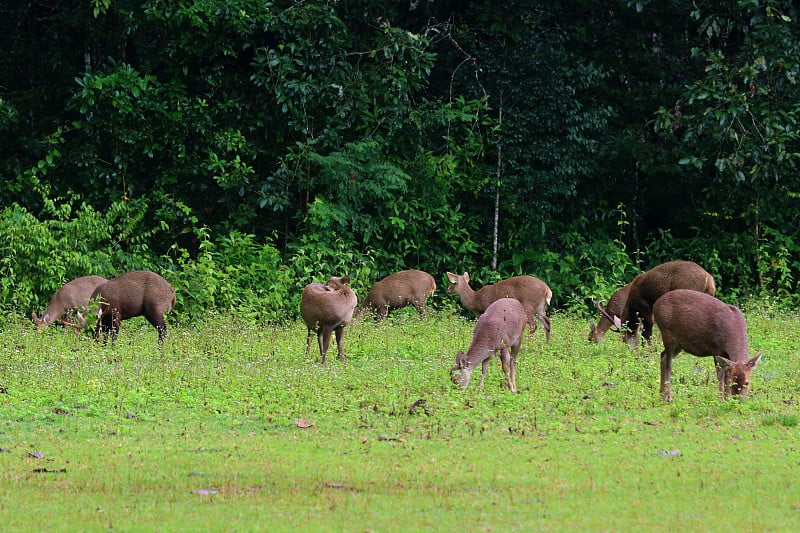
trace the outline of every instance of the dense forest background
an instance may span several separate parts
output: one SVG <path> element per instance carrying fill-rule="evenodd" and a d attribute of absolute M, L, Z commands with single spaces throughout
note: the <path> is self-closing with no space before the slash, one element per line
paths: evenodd
<path fill-rule="evenodd" d="M 142 267 L 160 272 L 178 289 L 178 318 L 192 319 L 211 307 L 271 321 L 296 318 L 301 286 L 348 273 L 361 297 L 372 282 L 396 270 L 419 267 L 433 274 L 443 288 L 445 271 L 469 271 L 477 286 L 514 274 L 533 274 L 551 284 L 555 305 L 587 313 L 590 297 L 605 297 L 641 270 L 668 259 L 695 259 L 715 276 L 721 294 L 736 300 L 765 295 L 795 305 L 800 265 L 798 231 L 800 131 L 800 12 L 789 1 L 651 1 L 379 0 L 200 0 L 192 2 L 153 0 L 5 1 L 0 8 L 0 307 L 24 314 L 45 305 L 59 285 L 83 274 L 113 275 Z"/>

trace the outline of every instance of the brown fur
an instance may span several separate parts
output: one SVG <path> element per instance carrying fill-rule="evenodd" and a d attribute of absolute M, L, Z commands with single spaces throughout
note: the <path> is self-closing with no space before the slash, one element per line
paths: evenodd
<path fill-rule="evenodd" d="M 385 319 L 390 310 L 412 305 L 421 313 L 426 312 L 426 301 L 436 291 L 436 284 L 434 278 L 429 274 L 420 270 L 404 270 L 390 275 L 373 284 L 367 296 L 358 310 L 357 315 L 361 315 L 368 310 L 375 311 L 379 321 Z"/>
<path fill-rule="evenodd" d="M 470 346 L 467 353 L 460 351 L 456 354 L 455 366 L 450 370 L 452 383 L 467 388 L 472 373 L 479 363 L 483 367 L 479 387 L 482 387 L 487 373 L 489 360 L 499 353 L 503 370 L 506 376 L 506 384 L 511 392 L 516 393 L 515 373 L 516 367 L 516 357 L 521 347 L 525 325 L 528 321 L 527 312 L 519 301 L 513 298 L 501 298 L 490 305 L 477 321 Z"/>
<path fill-rule="evenodd" d="M 522 304 L 526 311 L 531 332 L 536 330 L 535 316 L 541 322 L 545 329 L 547 342 L 550 340 L 551 323 L 545 312 L 546 308 L 552 297 L 552 292 L 545 282 L 532 276 L 519 276 L 506 279 L 492 285 L 487 285 L 475 292 L 469 285 L 469 275 L 466 271 L 462 276 L 448 272 L 446 273 L 450 283 L 447 289 L 447 294 L 457 294 L 465 307 L 479 318 L 493 302 L 499 299 L 508 297 L 516 299 Z"/>
<path fill-rule="evenodd" d="M 665 401 L 671 400 L 671 380 L 672 360 L 681 350 L 697 356 L 713 356 L 721 393 L 726 398 L 733 394 L 744 400 L 749 390 L 751 372 L 759 362 L 761 356 L 750 359 L 745 319 L 739 308 L 724 303 L 710 295 L 692 290 L 681 289 L 668 292 L 656 301 L 654 308 L 655 321 L 659 328 L 665 348 L 661 355 L 660 391 Z"/>
<path fill-rule="evenodd" d="M 591 322 L 588 341 L 600 343 L 609 329 L 614 325 L 607 315 L 612 317 L 622 315 L 628 296 L 630 290 L 631 284 L 628 284 L 617 290 L 610 298 L 605 308 L 605 314 L 601 313 L 601 317 L 596 326 Z"/>
<path fill-rule="evenodd" d="M 331 277 L 326 284 L 312 283 L 304 288 L 301 298 L 300 311 L 308 330 L 306 345 L 306 355 L 310 350 L 310 345 L 313 332 L 317 333 L 322 365 L 326 363 L 326 354 L 330 344 L 331 334 L 335 332 L 339 358 L 344 361 L 343 346 L 343 330 L 351 321 L 357 302 L 357 296 L 347 284 L 351 281 L 349 276 L 339 278 Z"/>
<path fill-rule="evenodd" d="M 32 312 L 32 320 L 40 331 L 52 323 L 58 321 L 65 325 L 73 328 L 77 334 L 87 325 L 84 316 L 92 294 L 97 287 L 107 281 L 104 277 L 90 275 L 77 278 L 65 284 L 54 293 L 44 314 L 40 319 L 35 312 Z M 79 324 L 70 323 L 65 320 L 67 312 L 74 309 L 77 313 Z"/>
<path fill-rule="evenodd" d="M 172 286 L 161 275 L 148 271 L 132 271 L 110 280 L 96 288 L 92 295 L 92 299 L 99 298 L 100 300 L 95 338 L 99 340 L 111 335 L 112 341 L 116 340 L 120 329 L 121 321 L 142 315 L 158 330 L 158 342 L 163 344 L 167 330 L 164 315 L 174 309 L 176 302 L 176 295 Z"/>
<path fill-rule="evenodd" d="M 658 298 L 669 291 L 679 289 L 689 289 L 705 293 L 714 296 L 716 289 L 713 277 L 699 265 L 691 261 L 677 260 L 660 264 L 648 271 L 639 275 L 633 280 L 626 303 L 620 318 L 623 326 L 627 326 L 628 330 L 624 336 L 624 340 L 635 347 L 638 340 L 636 334 L 638 320 L 642 320 L 642 337 L 651 344 L 653 321 L 653 306 Z"/>

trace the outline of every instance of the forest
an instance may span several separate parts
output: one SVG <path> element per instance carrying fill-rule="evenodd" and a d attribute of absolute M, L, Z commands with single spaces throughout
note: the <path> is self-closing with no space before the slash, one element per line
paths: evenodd
<path fill-rule="evenodd" d="M 297 317 L 300 289 L 309 282 L 350 274 L 355 291 L 363 295 L 372 282 L 399 269 L 418 268 L 431 273 L 443 289 L 446 272 L 469 272 L 477 286 L 517 274 L 533 274 L 551 285 L 554 307 L 588 314 L 592 298 L 605 298 L 639 272 L 670 259 L 693 259 L 716 277 L 719 294 L 733 302 L 763 296 L 796 307 L 800 249 L 797 241 L 800 145 L 800 14 L 794 2 L 772 0 L 640 1 L 405 0 L 390 3 L 374 0 L 143 0 L 9 0 L 0 9 L 0 309 L 28 316 L 68 280 L 91 273 L 108 277 L 139 268 L 157 271 L 178 291 L 177 318 L 189 321 L 212 308 L 275 323 Z"/>

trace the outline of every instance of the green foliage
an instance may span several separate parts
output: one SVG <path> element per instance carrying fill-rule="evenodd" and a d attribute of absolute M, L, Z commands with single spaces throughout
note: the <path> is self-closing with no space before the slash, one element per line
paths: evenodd
<path fill-rule="evenodd" d="M 19 205 L 13 205 L 0 212 L 0 277 L 2 281 L 2 306 L 6 309 L 15 309 L 26 314 L 33 308 L 46 307 L 53 293 L 63 284 L 77 277 L 93 274 L 110 277 L 129 270 L 138 269 L 154 261 L 147 244 L 152 236 L 140 232 L 140 224 L 146 212 L 147 204 L 143 201 L 114 203 L 106 213 L 99 213 L 84 202 L 73 212 L 72 202 L 57 203 L 45 199 L 45 212 L 41 220 Z"/>
<path fill-rule="evenodd" d="M 212 241 L 209 229 L 203 228 L 196 231 L 196 237 L 200 240 L 198 257 L 192 258 L 186 250 L 174 246 L 168 258 L 171 267 L 167 278 L 176 290 L 177 298 L 177 315 L 179 319 L 196 321 L 213 311 L 229 312 L 244 318 L 273 323 L 281 323 L 295 318 L 300 293 L 295 284 L 295 272 L 283 263 L 279 252 L 271 245 L 258 243 L 255 235 L 233 231 Z"/>
<path fill-rule="evenodd" d="M 115 273 L 135 266 L 165 271 L 186 296 L 185 318 L 223 307 L 271 321 L 295 314 L 298 287 L 336 273 L 350 272 L 359 288 L 399 268 L 423 268 L 441 279 L 444 270 L 469 270 L 486 282 L 519 273 L 538 275 L 552 284 L 557 305 L 577 311 L 656 262 L 682 257 L 695 259 L 718 277 L 723 294 L 741 298 L 768 293 L 794 304 L 798 273 L 796 234 L 800 139 L 797 72 L 800 43 L 797 7 L 787 2 L 638 2 L 529 4 L 515 0 L 412 2 L 404 7 L 378 2 L 207 0 L 188 2 L 92 0 L 70 9 L 41 10 L 36 4 L 9 3 L 0 22 L 0 62 L 0 203 L 5 225 L 18 216 L 34 234 L 35 251 L 10 227 L 5 239 L 3 307 L 38 304 L 62 281 L 87 269 Z M 499 198 L 497 272 L 492 272 L 495 200 Z M 77 247 L 47 235 L 74 231 Z"/>

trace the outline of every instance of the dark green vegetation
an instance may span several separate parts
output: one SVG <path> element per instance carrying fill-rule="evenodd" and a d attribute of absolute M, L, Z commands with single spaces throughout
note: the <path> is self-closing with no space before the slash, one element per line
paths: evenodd
<path fill-rule="evenodd" d="M 799 272 L 797 234 L 800 20 L 795 4 L 787 1 L 558 2 L 419 0 L 390 3 L 374 0 L 202 0 L 188 3 L 132 0 L 45 1 L 36 3 L 8 1 L 0 12 L 0 307 L 28 315 L 66 281 L 89 273 L 112 277 L 129 270 L 148 269 L 162 273 L 179 291 L 177 315 L 183 322 L 200 318 L 209 308 L 277 322 L 295 319 L 303 284 L 349 273 L 360 295 L 378 278 L 404 268 L 422 268 L 442 280 L 443 272 L 469 270 L 479 286 L 515 274 L 532 274 L 551 284 L 556 307 L 586 312 L 588 297 L 605 297 L 640 271 L 672 258 L 694 259 L 715 276 L 722 295 L 739 301 L 766 293 L 794 306 Z"/>
<path fill-rule="evenodd" d="M 421 320 L 413 310 L 396 313 L 382 324 L 360 321 L 346 332 L 348 361 L 319 365 L 317 355 L 304 356 L 305 329 L 299 322 L 275 328 L 213 314 L 192 327 L 172 328 L 162 352 L 156 347 L 152 329 L 142 318 L 129 321 L 115 347 L 104 346 L 53 327 L 38 335 L 29 322 L 8 323 L 0 332 L 4 352 L 0 368 L 0 518 L 4 531 L 197 530 L 285 531 L 534 530 L 632 530 L 729 531 L 732 523 L 747 531 L 793 531 L 800 525 L 800 496 L 794 488 L 800 471 L 797 352 L 800 348 L 800 325 L 796 317 L 767 308 L 746 309 L 752 350 L 765 353 L 746 403 L 719 401 L 712 359 L 682 355 L 675 361 L 672 404 L 661 403 L 658 392 L 658 333 L 653 347 L 633 352 L 613 334 L 600 346 L 587 343 L 587 321 L 559 313 L 552 316 L 553 340 L 547 344 L 541 331 L 527 337 L 519 358 L 516 396 L 503 389 L 503 374 L 495 360 L 482 391 L 453 389 L 447 374 L 457 349 L 466 349 L 474 323 L 441 311 Z"/>

